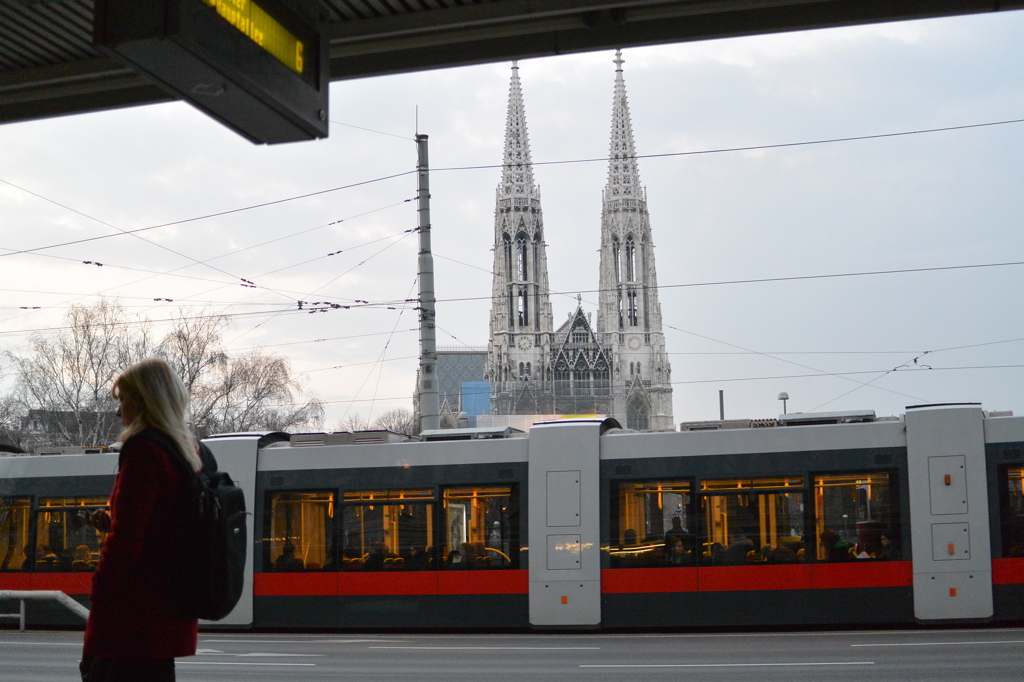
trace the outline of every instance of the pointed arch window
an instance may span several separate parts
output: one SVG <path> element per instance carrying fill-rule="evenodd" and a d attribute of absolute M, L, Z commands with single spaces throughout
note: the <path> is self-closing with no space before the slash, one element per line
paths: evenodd
<path fill-rule="evenodd" d="M 615 282 L 621 282 L 621 265 L 620 244 L 618 236 L 612 236 L 612 257 L 614 269 Z"/>
<path fill-rule="evenodd" d="M 623 329 L 624 325 L 624 312 L 623 295 L 622 290 L 618 291 L 617 300 L 618 324 L 618 329 Z"/>
<path fill-rule="evenodd" d="M 627 428 L 638 430 L 647 430 L 649 427 L 649 409 L 645 400 L 640 395 L 636 395 L 631 398 L 627 404 Z"/>
<path fill-rule="evenodd" d="M 644 286 L 643 295 L 643 326 L 645 330 L 649 329 L 648 309 L 649 309 L 648 301 L 649 301 L 648 293 L 648 289 Z M 645 342 L 649 343 L 649 339 Z"/>
<path fill-rule="evenodd" d="M 519 288 L 518 299 L 518 323 L 520 327 L 525 327 L 529 326 L 529 309 L 527 287 L 524 286 Z"/>
<path fill-rule="evenodd" d="M 526 375 L 525 370 L 525 366 L 523 362 L 519 362 L 519 378 L 523 378 Z"/>
<path fill-rule="evenodd" d="M 634 290 L 629 290 L 626 292 L 627 302 L 627 320 L 628 326 L 633 327 L 638 326 L 637 292 Z"/>
<path fill-rule="evenodd" d="M 503 233 L 502 238 L 503 249 L 505 265 L 506 265 L 506 276 L 508 280 L 512 280 L 512 246 L 511 239 L 508 233 Z"/>
<path fill-rule="evenodd" d="M 635 281 L 636 267 L 636 261 L 635 244 L 632 235 L 626 237 L 625 244 L 625 259 L 626 281 Z"/>
<path fill-rule="evenodd" d="M 513 287 L 509 286 L 507 295 L 508 299 L 508 317 L 507 315 L 508 322 L 508 326 L 509 330 L 514 330 L 514 321 L 515 319 L 513 315 L 514 308 L 514 304 Z"/>
<path fill-rule="evenodd" d="M 528 239 L 525 233 L 521 232 L 516 235 L 517 272 L 518 274 L 518 280 L 524 282 L 529 281 L 528 258 Z"/>

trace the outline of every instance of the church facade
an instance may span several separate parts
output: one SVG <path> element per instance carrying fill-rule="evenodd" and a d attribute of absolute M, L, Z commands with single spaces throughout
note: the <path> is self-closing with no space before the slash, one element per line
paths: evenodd
<path fill-rule="evenodd" d="M 645 189 L 641 186 L 623 73 L 621 54 L 617 52 L 608 176 L 602 197 L 599 286 L 596 321 L 578 296 L 575 310 L 555 329 L 550 298 L 541 196 L 534 179 L 518 65 L 513 64 L 507 115 L 502 177 L 496 193 L 492 303 L 485 379 L 492 383 L 491 412 L 495 415 L 544 415 L 599 414 L 617 418 L 625 427 L 641 430 L 669 430 L 673 428 L 671 374 L 662 328 L 653 243 Z"/>

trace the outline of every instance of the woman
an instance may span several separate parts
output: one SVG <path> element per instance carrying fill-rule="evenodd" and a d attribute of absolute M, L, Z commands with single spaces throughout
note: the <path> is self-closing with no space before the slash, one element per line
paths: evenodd
<path fill-rule="evenodd" d="M 198 621 L 182 617 L 172 593 L 180 557 L 188 548 L 188 530 L 182 520 L 188 518 L 189 484 L 180 463 L 182 457 L 195 472 L 202 468 L 196 444 L 184 421 L 189 396 L 181 380 L 162 359 L 150 358 L 130 367 L 113 383 L 112 396 L 120 402 L 118 413 L 124 425 L 119 470 L 110 501 L 110 513 L 100 510 L 87 515 L 87 523 L 108 534 L 92 584 L 91 611 L 86 630 L 81 671 L 84 682 L 174 682 L 174 657 L 195 655 Z M 151 439 L 155 430 L 164 432 L 180 451 L 170 453 Z"/>

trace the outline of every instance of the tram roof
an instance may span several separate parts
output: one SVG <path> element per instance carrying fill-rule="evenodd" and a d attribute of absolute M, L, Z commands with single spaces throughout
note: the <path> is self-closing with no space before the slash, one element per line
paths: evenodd
<path fill-rule="evenodd" d="M 1024 0 L 686 0 L 356 0 L 284 0 L 317 17 L 329 41 L 330 77 L 332 81 L 605 49 L 955 15 L 1024 8 Z M 129 69 L 101 55 L 92 45 L 93 0 L 6 0 L 0 4 L 0 124 L 167 101 L 172 97 Z"/>

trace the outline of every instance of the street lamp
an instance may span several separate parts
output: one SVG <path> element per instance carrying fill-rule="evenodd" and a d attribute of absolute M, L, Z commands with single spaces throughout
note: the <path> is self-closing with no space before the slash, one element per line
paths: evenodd
<path fill-rule="evenodd" d="M 787 402 L 789 398 L 788 393 L 783 391 L 778 394 L 778 400 L 783 401 L 784 410 L 784 414 L 787 414 Z"/>

